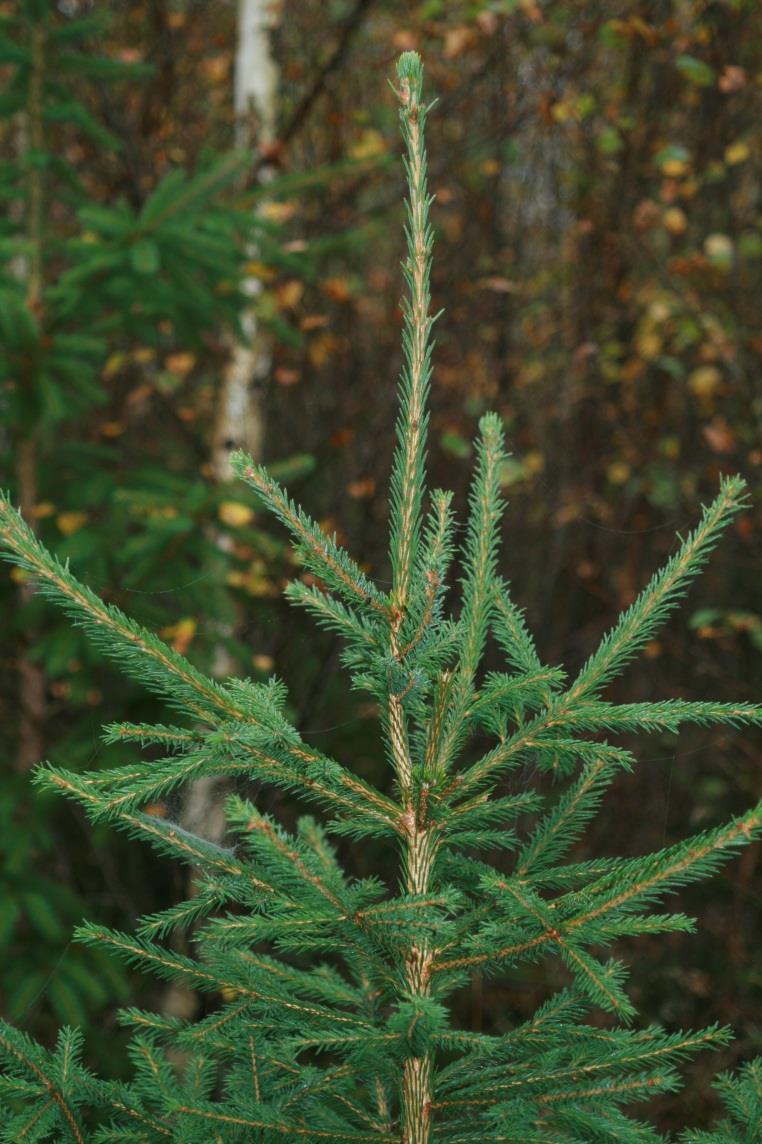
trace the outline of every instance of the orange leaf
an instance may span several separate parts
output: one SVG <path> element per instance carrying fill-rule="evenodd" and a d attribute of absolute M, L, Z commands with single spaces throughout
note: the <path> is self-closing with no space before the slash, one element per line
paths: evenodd
<path fill-rule="evenodd" d="M 722 417 L 717 417 L 702 429 L 702 433 L 712 451 L 721 455 L 731 454 L 735 451 L 737 443 L 735 435 L 727 421 Z"/>
<path fill-rule="evenodd" d="M 376 488 L 376 482 L 374 478 L 370 477 L 365 477 L 352 482 L 347 486 L 347 490 L 350 496 L 354 499 L 368 499 L 373 496 Z"/>
<path fill-rule="evenodd" d="M 177 352 L 166 356 L 164 363 L 165 368 L 171 373 L 179 377 L 186 377 L 193 369 L 196 363 L 195 355 L 189 352 Z"/>

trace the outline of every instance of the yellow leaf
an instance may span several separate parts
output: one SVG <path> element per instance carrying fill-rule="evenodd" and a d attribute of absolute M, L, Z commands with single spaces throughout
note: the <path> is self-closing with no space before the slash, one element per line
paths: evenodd
<path fill-rule="evenodd" d="M 293 309 L 297 307 L 304 293 L 304 283 L 297 279 L 292 279 L 284 282 L 276 288 L 275 293 L 279 307 L 283 309 Z"/>
<path fill-rule="evenodd" d="M 725 148 L 724 155 L 725 162 L 729 165 L 736 165 L 745 162 L 750 156 L 751 152 L 749 144 L 744 140 L 739 139 L 731 143 Z"/>
<path fill-rule="evenodd" d="M 368 159 L 376 157 L 385 153 L 387 149 L 387 143 L 383 135 L 378 131 L 372 128 L 367 128 L 349 151 L 350 157 L 356 160 Z"/>
<path fill-rule="evenodd" d="M 670 157 L 663 162 L 661 169 L 663 174 L 670 178 L 677 178 L 687 173 L 690 167 L 689 162 L 684 159 L 677 157 Z"/>
<path fill-rule="evenodd" d="M 260 261 L 253 260 L 244 264 L 244 271 L 248 276 L 259 279 L 263 281 L 270 281 L 275 275 L 275 269 Z"/>
<path fill-rule="evenodd" d="M 68 536 L 77 532 L 88 521 L 88 516 L 86 513 L 74 511 L 60 513 L 56 519 L 57 526 L 64 535 Z"/>
<path fill-rule="evenodd" d="M 575 108 L 573 102 L 566 100 L 559 100 L 552 105 L 550 113 L 554 121 L 560 123 L 564 123 L 575 117 Z"/>
<path fill-rule="evenodd" d="M 683 234 L 687 228 L 688 220 L 684 211 L 678 207 L 671 207 L 664 212 L 662 219 L 663 224 L 666 230 L 675 235 Z"/>
<path fill-rule="evenodd" d="M 240 527 L 248 524 L 253 520 L 255 515 L 253 510 L 248 506 L 239 502 L 227 501 L 219 504 L 218 513 L 219 519 L 224 523 L 232 527 Z"/>
<path fill-rule="evenodd" d="M 228 79 L 230 68 L 230 57 L 228 53 L 226 53 L 210 56 L 202 60 L 200 65 L 206 78 L 212 83 L 219 83 Z"/>
<path fill-rule="evenodd" d="M 121 369 L 128 359 L 127 354 L 121 351 L 116 351 L 109 356 L 102 370 L 102 376 L 104 380 L 111 380 Z"/>
<path fill-rule="evenodd" d="M 636 340 L 635 344 L 637 351 L 644 360 L 649 361 L 654 360 L 660 356 L 663 344 L 661 337 L 654 332 L 646 331 L 639 334 Z"/>
<path fill-rule="evenodd" d="M 54 514 L 56 510 L 54 503 L 47 501 L 36 503 L 32 510 L 32 516 L 36 519 L 44 519 Z"/>
<path fill-rule="evenodd" d="M 544 454 L 539 450 L 530 450 L 524 456 L 522 460 L 522 466 L 527 477 L 532 477 L 543 471 L 545 463 Z"/>
<path fill-rule="evenodd" d="M 226 581 L 231 587 L 241 588 L 253 597 L 264 598 L 270 598 L 278 595 L 279 591 L 277 585 L 266 577 L 259 566 L 259 562 L 254 562 L 247 571 L 234 570 L 227 574 Z"/>
<path fill-rule="evenodd" d="M 614 461 L 607 467 L 607 477 L 612 484 L 619 485 L 625 484 L 631 475 L 631 467 L 626 461 Z"/>
<path fill-rule="evenodd" d="M 721 384 L 723 378 L 720 371 L 716 366 L 706 365 L 697 368 L 690 373 L 688 380 L 688 385 L 690 389 L 698 398 L 709 398 L 714 394 Z"/>
<path fill-rule="evenodd" d="M 270 202 L 263 204 L 260 209 L 260 214 L 270 221 L 277 224 L 289 221 L 298 212 L 298 203 L 291 199 L 290 201 Z"/>
<path fill-rule="evenodd" d="M 330 333 L 324 333 L 313 339 L 309 344 L 308 353 L 311 363 L 317 368 L 323 366 L 337 351 L 341 344 L 340 340 L 334 335 Z"/>
<path fill-rule="evenodd" d="M 183 617 L 174 624 L 161 629 L 160 635 L 169 642 L 172 649 L 184 655 L 197 631 L 197 620 L 192 617 Z"/>

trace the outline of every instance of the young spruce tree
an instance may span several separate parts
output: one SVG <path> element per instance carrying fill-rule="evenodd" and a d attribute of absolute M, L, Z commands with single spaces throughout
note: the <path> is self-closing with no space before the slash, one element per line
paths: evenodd
<path fill-rule="evenodd" d="M 607 786 L 635 760 L 601 736 L 621 732 L 675 730 L 684 723 L 762 724 L 762 707 L 676 700 L 616 705 L 603 698 L 604 688 L 654 635 L 696 576 L 721 532 L 744 504 L 741 480 L 724 478 L 717 499 L 571 682 L 541 660 L 498 567 L 502 431 L 496 415 L 483 417 L 460 567 L 461 604 L 454 617 L 444 610 L 448 569 L 456 554 L 449 494 L 435 490 L 424 513 L 427 411 L 434 318 L 429 314 L 430 229 L 420 59 L 406 52 L 399 62 L 399 93 L 409 187 L 403 377 L 390 498 L 392 587 L 387 595 L 261 468 L 238 454 L 235 469 L 291 533 L 311 583 L 292 582 L 287 595 L 346 640 L 344 663 L 377 704 L 393 782 L 382 791 L 305 742 L 286 717 L 284 686 L 233 679 L 218 683 L 74 579 L 5 501 L 0 504 L 0 529 L 11 558 L 130 674 L 163 698 L 178 716 L 174 725 L 110 725 L 105 740 L 164 748 L 166 757 L 84 776 L 48 765 L 36 780 L 76 799 L 95 821 L 106 820 L 196 869 L 198 895 L 142 922 L 136 937 L 85 924 L 78 938 L 166 979 L 185 982 L 212 995 L 211 1014 L 194 1023 L 131 1009 L 133 1081 L 101 1081 L 81 1062 L 81 1033 L 67 1028 L 51 1052 L 4 1024 L 0 1029 L 5 1117 L 0 1133 L 5 1141 L 196 1142 L 359 1141 L 544 1144 L 657 1142 L 659 1134 L 623 1109 L 678 1085 L 676 1066 L 694 1051 L 726 1043 L 729 1031 L 715 1027 L 689 1034 L 636 1026 L 622 963 L 605 959 L 605 950 L 621 936 L 692 929 L 691 918 L 652 910 L 670 890 L 708 874 L 760 830 L 762 809 L 644 857 L 570 862 L 567 853 L 599 808 Z M 292 834 L 241 796 L 229 800 L 230 847 L 216 846 L 141 808 L 194 778 L 216 773 L 290 790 L 319 807 L 321 819 L 303 818 Z M 499 1036 L 454 1028 L 448 1003 L 476 969 L 511 981 L 524 964 L 559 957 L 568 969 L 569 987 L 548 997 L 530 1020 Z M 730 1114 L 714 1132 L 684 1135 L 685 1142 L 758 1141 L 762 1117 L 762 1074 L 755 1063 L 720 1083 Z M 381 840 L 399 871 L 388 881 L 354 878 L 339 866 L 330 836 Z M 555 801 L 501 787 L 505 776 L 529 765 L 553 772 L 564 785 Z M 175 927 L 197 927 L 193 957 L 177 954 L 162 941 Z M 489 636 L 505 653 L 505 671 L 479 673 Z M 612 1015 L 606 1026 L 583 1023 L 591 1007 Z M 528 834 L 516 828 L 527 813 L 535 824 Z"/>

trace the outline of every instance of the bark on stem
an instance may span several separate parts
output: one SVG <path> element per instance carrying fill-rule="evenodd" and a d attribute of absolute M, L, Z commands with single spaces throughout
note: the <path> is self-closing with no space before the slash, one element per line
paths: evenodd
<path fill-rule="evenodd" d="M 402 1086 L 402 1144 L 428 1144 L 430 1136 L 433 1066 L 432 1054 L 410 1057 L 405 1061 Z M 428 892 L 436 846 L 432 829 L 425 824 L 417 823 L 407 841 L 405 855 L 405 888 L 408 893 L 424 894 Z M 428 996 L 430 989 L 430 972 L 432 953 L 426 944 L 412 946 L 407 959 L 406 978 L 408 992 L 420 996 Z"/>
<path fill-rule="evenodd" d="M 406 721 L 402 701 L 392 694 L 389 700 L 389 726 L 394 766 L 404 808 L 403 820 L 407 831 L 403 854 L 403 878 L 405 892 L 409 894 L 428 894 L 436 847 L 435 833 L 416 803 Z M 430 1133 L 430 1114 L 433 1090 L 432 1086 L 433 1062 L 431 1054 L 408 1057 L 404 1064 L 401 1095 L 402 1144 L 428 1144 Z M 412 945 L 406 958 L 406 989 L 409 994 L 424 996 L 429 994 L 433 953 L 425 943 Z M 396 631 L 392 630 L 392 655 L 399 659 L 400 654 Z"/>

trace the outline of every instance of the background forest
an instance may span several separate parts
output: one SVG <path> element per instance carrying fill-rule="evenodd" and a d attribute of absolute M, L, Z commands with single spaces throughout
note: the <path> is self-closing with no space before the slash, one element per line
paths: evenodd
<path fill-rule="evenodd" d="M 757 700 L 762 686 L 762 405 L 760 123 L 762 111 L 762 13 L 755 0 L 661 0 L 602 4 L 577 0 L 289 0 L 97 2 L 14 0 L 0 4 L 0 197 L 0 480 L 48 545 L 83 579 L 208 670 L 264 678 L 275 665 L 288 684 L 301 734 L 373 777 L 387 764 L 367 728 L 373 712 L 338 676 L 338 641 L 324 633 L 305 640 L 279 593 L 292 567 L 282 539 L 228 469 L 227 453 L 240 446 L 267 463 L 329 531 L 337 530 L 382 578 L 395 379 L 399 371 L 402 198 L 394 95 L 383 86 L 401 49 L 421 51 L 439 107 L 429 151 L 438 255 L 431 289 L 439 322 L 433 391 L 431 479 L 466 493 L 473 428 L 486 407 L 502 413 L 512 457 L 506 465 L 508 574 L 546 661 L 575 670 L 716 490 L 720 473 L 741 472 L 754 501 L 710 564 L 684 613 L 629 671 L 622 697 Z M 127 930 L 137 915 L 159 911 L 183 894 L 182 873 L 63 802 L 30 790 L 29 769 L 43 757 L 70 768 L 119 763 L 119 748 L 101 745 L 101 723 L 162 718 L 144 693 L 124 679 L 14 571 L 0 577 L 3 640 L 0 658 L 0 1014 L 47 1040 L 62 1021 L 89 1026 L 88 1051 L 117 1069 L 115 1008 L 127 998 L 189 1015 L 205 1003 L 195 995 L 148 984 L 68 939 L 82 916 Z M 636 1004 L 669 1027 L 729 1022 L 737 1040 L 694 1067 L 686 1093 L 660 1098 L 661 1127 L 704 1122 L 716 1109 L 707 1077 L 760 1051 L 759 849 L 751 848 L 712 881 L 681 893 L 675 907 L 700 914 L 701 932 L 639 939 Z M 755 731 L 694 730 L 664 737 L 609 797 L 608 829 L 625 855 L 656 848 L 743 811 L 759 793 L 760 747 Z M 517 997 L 474 977 L 465 1026 L 487 1031 L 533 1012 L 547 991 L 541 964 Z M 219 837 L 222 791 L 198 783 L 184 801 L 152 808 Z M 616 849 L 600 830 L 577 847 L 579 859 Z M 360 873 L 375 872 L 372 846 L 352 855 Z"/>

